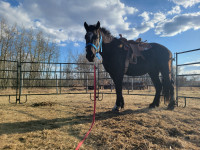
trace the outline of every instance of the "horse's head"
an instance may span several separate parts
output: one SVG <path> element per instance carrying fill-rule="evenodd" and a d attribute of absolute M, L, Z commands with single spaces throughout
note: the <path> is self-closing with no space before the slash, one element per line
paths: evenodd
<path fill-rule="evenodd" d="M 94 60 L 95 55 L 100 51 L 102 43 L 102 37 L 100 33 L 100 22 L 98 21 L 96 25 L 88 25 L 85 21 L 84 26 L 86 30 L 85 41 L 86 39 L 86 57 L 89 62 L 93 62 Z"/>

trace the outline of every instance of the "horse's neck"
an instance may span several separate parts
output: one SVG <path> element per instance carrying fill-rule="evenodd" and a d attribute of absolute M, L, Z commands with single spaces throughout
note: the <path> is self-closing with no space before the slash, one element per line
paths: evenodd
<path fill-rule="evenodd" d="M 101 31 L 102 39 L 102 52 L 101 54 L 102 58 L 107 60 L 108 61 L 112 61 L 113 56 L 115 55 L 119 55 L 120 47 L 119 48 L 120 43 L 119 39 L 115 38 L 111 35 L 106 33 L 106 32 Z"/>
<path fill-rule="evenodd" d="M 102 32 L 101 33 L 103 41 L 104 45 L 105 44 L 111 43 L 114 39 L 115 38 L 109 35 L 107 35 Z"/>
<path fill-rule="evenodd" d="M 114 55 L 118 55 L 119 49 L 117 41 L 118 42 L 117 40 L 119 39 L 113 38 L 112 41 L 111 41 L 108 43 L 103 41 L 102 46 L 102 52 L 101 54 L 103 59 L 106 59 L 108 61 L 112 61 L 112 57 L 113 59 Z"/>

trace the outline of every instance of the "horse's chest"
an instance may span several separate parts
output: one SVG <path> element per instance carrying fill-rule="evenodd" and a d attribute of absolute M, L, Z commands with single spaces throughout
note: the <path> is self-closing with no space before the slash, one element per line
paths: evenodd
<path fill-rule="evenodd" d="M 104 69 L 109 73 L 113 70 L 112 67 L 113 69 L 113 65 L 110 63 L 103 62 Z"/>

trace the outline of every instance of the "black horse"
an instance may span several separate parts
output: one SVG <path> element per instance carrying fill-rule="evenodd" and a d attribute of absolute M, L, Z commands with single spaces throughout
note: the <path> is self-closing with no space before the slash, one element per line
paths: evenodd
<path fill-rule="evenodd" d="M 159 44 L 155 43 L 150 43 L 151 47 L 150 49 L 142 52 L 143 57 L 137 57 L 137 63 L 135 64 L 129 63 L 128 67 L 125 73 L 125 64 L 127 57 L 127 50 L 125 50 L 123 45 L 124 43 L 120 40 L 112 36 L 109 31 L 104 28 L 100 28 L 100 22 L 98 21 L 96 25 L 88 25 L 85 21 L 84 25 L 86 32 L 85 38 L 86 42 L 86 57 L 89 62 L 93 62 L 96 55 L 98 52 L 102 57 L 102 62 L 105 69 L 110 75 L 114 82 L 117 96 L 116 103 L 113 110 L 119 111 L 120 107 L 124 109 L 124 101 L 122 93 L 122 83 L 124 74 L 131 76 L 139 76 L 148 73 L 156 89 L 156 93 L 153 102 L 149 106 L 149 108 L 154 108 L 159 106 L 160 100 L 160 95 L 163 88 L 163 93 L 166 100 L 170 100 L 168 107 L 168 109 L 173 110 L 175 105 L 174 96 L 174 89 L 173 82 L 171 74 L 172 68 L 172 53 L 165 47 Z M 162 75 L 162 83 L 159 78 L 159 73 L 163 74 Z"/>

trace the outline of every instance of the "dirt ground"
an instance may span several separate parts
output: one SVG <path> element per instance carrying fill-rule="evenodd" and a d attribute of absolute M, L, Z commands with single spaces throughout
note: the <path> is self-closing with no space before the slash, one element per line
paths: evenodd
<path fill-rule="evenodd" d="M 140 150 L 177 149 L 196 150 L 200 149 L 200 100 L 188 100 L 187 107 L 183 108 L 183 100 L 180 101 L 180 107 L 177 107 L 172 111 L 167 110 L 165 105 L 161 101 L 161 106 L 154 109 L 148 109 L 148 105 L 152 102 L 153 98 L 152 96 L 137 96 L 125 95 L 125 109 L 118 113 L 110 111 L 115 104 L 115 95 L 104 95 L 103 101 L 98 101 L 96 111 L 96 119 L 94 127 L 86 140 L 80 149 L 89 150 Z M 0 97 L 0 149 L 15 149 L 19 150 L 32 149 L 61 149 L 66 150 L 71 149 L 75 149 L 78 144 L 83 138 L 85 134 L 89 129 L 92 123 L 93 107 L 93 101 L 90 101 L 89 95 L 81 95 L 72 94 L 68 95 L 56 95 L 44 96 L 40 95 L 32 96 L 28 96 L 28 102 L 25 104 L 8 104 L 8 97 Z"/>

